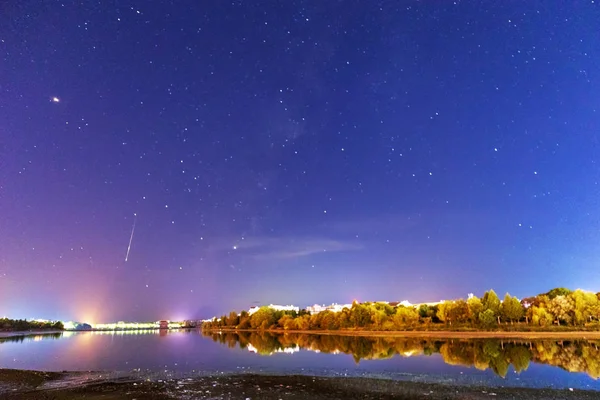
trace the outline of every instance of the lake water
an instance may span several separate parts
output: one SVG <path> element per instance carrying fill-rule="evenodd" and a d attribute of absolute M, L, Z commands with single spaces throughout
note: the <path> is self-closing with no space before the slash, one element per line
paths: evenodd
<path fill-rule="evenodd" d="M 236 334 L 204 334 L 196 330 L 182 331 L 118 332 L 104 333 L 96 332 L 66 333 L 54 335 L 0 340 L 0 368 L 9 368 L 60 371 L 109 371 L 113 374 L 128 373 L 152 375 L 156 377 L 240 373 L 285 374 L 305 374 L 325 376 L 356 376 L 471 385 L 570 388 L 600 390 L 600 341 L 576 341 L 450 340 L 382 337 L 372 338 L 347 336 L 303 335 L 296 334 L 278 335 L 252 333 Z"/>

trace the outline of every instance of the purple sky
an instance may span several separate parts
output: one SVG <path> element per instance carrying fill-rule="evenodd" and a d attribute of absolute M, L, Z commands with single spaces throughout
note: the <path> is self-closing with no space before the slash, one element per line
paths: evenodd
<path fill-rule="evenodd" d="M 200 3 L 191 1 L 159 5 L 142 1 L 46 2 L 23 1 L 6 4 L 0 14 L 0 315 L 90 321 L 202 318 L 263 303 L 306 304 L 374 300 L 432 301 L 481 293 L 489 288 L 523 297 L 559 286 L 600 290 L 599 204 L 600 44 L 597 32 L 600 10 L 598 2 L 493 2 L 362 2 L 284 1 L 265 6 L 252 1 Z M 125 259 L 135 216 L 136 224 L 127 263 Z"/>

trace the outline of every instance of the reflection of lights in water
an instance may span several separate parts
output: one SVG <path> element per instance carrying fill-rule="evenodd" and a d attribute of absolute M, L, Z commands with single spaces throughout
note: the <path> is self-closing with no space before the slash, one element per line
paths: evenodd
<path fill-rule="evenodd" d="M 278 353 L 281 353 L 292 354 L 300 351 L 300 349 L 297 345 L 296 347 L 289 347 L 282 349 L 278 349 L 274 352 Z"/>
<path fill-rule="evenodd" d="M 103 335 L 117 335 L 121 336 L 126 335 L 154 335 L 166 330 L 160 330 L 157 328 L 152 329 L 144 329 L 114 330 L 92 331 L 89 334 L 102 336 Z"/>
<path fill-rule="evenodd" d="M 129 329 L 127 330 L 136 329 L 157 329 L 162 327 L 160 321 L 156 322 L 127 322 L 119 321 L 121 322 L 114 323 L 98 324 L 92 325 L 93 328 L 99 330 L 118 330 Z M 184 327 L 182 322 L 167 321 L 167 325 L 169 329 L 175 329 Z"/>
<path fill-rule="evenodd" d="M 297 345 L 293 347 L 286 347 L 282 349 L 277 349 L 267 354 L 271 355 L 275 353 L 279 353 L 292 354 L 300 351 L 302 349 Z M 251 344 L 248 344 L 246 348 L 251 352 L 258 354 L 260 354 L 259 353 L 258 349 Z"/>

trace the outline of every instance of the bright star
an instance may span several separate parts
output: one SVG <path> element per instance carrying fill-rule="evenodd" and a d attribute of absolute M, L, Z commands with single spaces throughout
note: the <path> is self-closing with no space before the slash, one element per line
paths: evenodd
<path fill-rule="evenodd" d="M 57 97 L 52 97 L 51 101 L 55 103 L 59 103 L 60 101 L 61 100 Z"/>

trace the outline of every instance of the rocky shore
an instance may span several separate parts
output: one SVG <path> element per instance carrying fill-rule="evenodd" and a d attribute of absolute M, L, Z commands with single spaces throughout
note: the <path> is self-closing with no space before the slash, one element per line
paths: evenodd
<path fill-rule="evenodd" d="M 0 398 L 10 400 L 15 399 L 34 400 L 108 399 L 112 400 L 129 399 L 169 400 L 174 399 L 238 399 L 295 400 L 314 399 L 318 400 L 333 399 L 428 399 L 441 400 L 512 399 L 527 400 L 570 399 L 600 399 L 600 393 L 593 391 L 513 388 L 493 388 L 439 384 L 428 384 L 380 379 L 297 376 L 280 376 L 245 374 L 237 375 L 205 376 L 181 379 L 145 379 L 138 377 L 127 377 L 111 378 L 102 373 L 67 373 L 9 370 L 0 370 Z"/>

